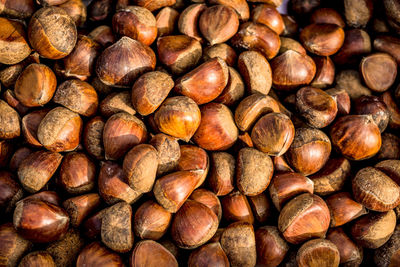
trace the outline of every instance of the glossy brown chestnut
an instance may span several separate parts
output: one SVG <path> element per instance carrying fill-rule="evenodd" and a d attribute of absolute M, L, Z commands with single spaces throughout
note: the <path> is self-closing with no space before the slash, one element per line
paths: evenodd
<path fill-rule="evenodd" d="M 268 267 L 275 267 L 279 265 L 283 260 L 285 256 L 289 249 L 289 247 L 285 240 L 281 237 L 277 227 L 275 226 L 263 226 L 258 229 L 255 233 L 256 242 L 257 250 L 257 266 Z"/>
<path fill-rule="evenodd" d="M 333 57 L 334 62 L 339 65 L 354 65 L 359 63 L 360 56 L 371 53 L 371 41 L 368 33 L 361 29 L 351 29 L 346 31 L 345 32 L 345 37 L 344 42 L 340 50 Z"/>
<path fill-rule="evenodd" d="M 164 133 L 183 140 L 187 142 L 190 140 L 198 128 L 200 124 L 201 116 L 200 110 L 195 102 L 190 98 L 186 96 L 177 96 L 166 99 L 157 111 L 156 111 L 154 119 L 158 129 Z"/>
<path fill-rule="evenodd" d="M 267 26 L 279 35 L 283 32 L 284 28 L 285 27 L 284 22 L 281 16 L 275 7 L 275 6 L 268 4 L 261 4 L 253 8 L 251 14 L 251 18 L 253 22 L 259 23 L 263 24 Z"/>
<path fill-rule="evenodd" d="M 371 210 L 382 212 L 388 211 L 392 209 L 397 206 L 400 202 L 400 188 L 391 178 L 381 171 L 375 168 L 371 167 L 367 167 L 358 171 L 356 175 L 352 181 L 352 185 L 353 195 L 356 201 L 362 204 L 367 208 Z"/>
<path fill-rule="evenodd" d="M 344 156 L 352 160 L 361 160 L 369 158 L 375 155 L 379 150 L 381 146 L 381 136 L 379 128 L 375 123 L 371 115 L 348 115 L 340 118 L 331 126 L 330 134 L 333 146 L 338 151 Z"/>
<path fill-rule="evenodd" d="M 400 180 L 400 160 L 385 160 L 378 162 L 375 166 L 375 168 L 379 169 L 381 171 L 391 178 L 392 180 L 398 184 L 399 184 Z"/>
<path fill-rule="evenodd" d="M 9 165 L 8 165 L 11 171 L 15 172 L 18 168 L 21 163 L 27 156 L 33 152 L 30 148 L 26 147 L 21 147 L 16 150 L 15 151 L 11 158 L 10 157 Z M 3 158 L 7 159 L 5 160 L 4 161 L 2 157 L 0 157 L 2 160 L 0 160 L 0 166 L 4 166 L 7 164 L 5 163 L 8 159 L 8 156 L 9 152 L 5 153 L 6 156 Z M 3 141 L 3 143 L 7 143 L 5 142 Z M 1 151 L 0 154 L 2 154 Z M 2 146 L 1 144 L 0 147 Z"/>
<path fill-rule="evenodd" d="M 393 57 L 388 54 L 384 53 L 375 53 L 370 55 L 363 58 L 360 63 L 360 73 L 362 74 L 365 84 L 372 90 L 376 92 L 383 92 L 387 90 L 394 82 L 396 78 L 397 74 L 397 63 Z"/>
<path fill-rule="evenodd" d="M 400 41 L 397 37 L 387 36 L 378 36 L 378 37 L 374 39 L 373 45 L 374 49 L 378 51 L 387 53 L 394 57 L 398 63 L 400 62 L 400 58 L 398 52 L 400 48 Z"/>
<path fill-rule="evenodd" d="M 82 0 L 67 0 L 66 2 L 60 5 L 57 6 L 61 8 L 73 19 L 77 27 L 83 27 L 86 20 L 87 13 L 86 6 L 83 2 Z"/>
<path fill-rule="evenodd" d="M 332 88 L 325 91 L 325 92 L 332 96 L 335 100 L 337 104 L 337 110 L 338 108 L 337 115 L 348 115 L 350 112 L 350 105 L 351 107 L 350 97 L 346 90 L 342 89 Z"/>
<path fill-rule="evenodd" d="M 83 144 L 88 154 L 97 159 L 104 159 L 104 154 L 103 137 L 102 139 L 105 122 L 100 116 L 95 116 L 97 117 L 94 117 L 86 123 L 85 128 L 83 134 Z"/>
<path fill-rule="evenodd" d="M 327 240 L 328 240 L 335 244 L 339 252 L 340 256 L 340 264 L 343 264 L 345 266 L 359 266 L 363 259 L 363 249 L 359 246 L 354 243 L 343 230 L 342 228 L 335 228 L 329 230 L 327 236 Z"/>
<path fill-rule="evenodd" d="M 57 83 L 56 77 L 54 73 L 50 68 L 43 64 L 38 64 L 34 63 L 26 67 L 22 73 L 21 73 L 16 82 L 14 91 L 17 98 L 24 106 L 31 107 L 38 107 L 43 105 L 49 102 L 52 98 L 54 94 L 56 89 Z"/>
<path fill-rule="evenodd" d="M 77 40 L 77 31 L 75 23 L 71 17 L 60 7 L 43 7 L 34 13 L 29 23 L 28 32 L 29 41 L 34 50 L 38 52 L 43 57 L 51 59 L 59 59 L 67 56 L 73 49 Z"/>
<path fill-rule="evenodd" d="M 141 192 L 138 191 L 131 188 L 127 182 L 126 184 L 127 179 L 121 167 L 116 163 L 107 161 L 102 164 L 100 170 L 98 180 L 98 185 L 99 193 L 103 200 L 109 205 L 114 204 L 118 202 L 123 201 L 130 204 L 134 203 L 141 196 Z"/>
<path fill-rule="evenodd" d="M 316 66 L 312 58 L 307 55 L 299 53 L 292 50 L 288 50 L 271 61 L 272 77 L 272 81 L 275 88 L 279 90 L 291 90 L 300 86 L 305 85 L 311 83 L 316 73 Z"/>
<path fill-rule="evenodd" d="M 204 104 L 209 102 L 213 100 L 219 96 L 228 83 L 229 73 L 227 65 L 224 60 L 218 58 L 214 58 L 202 64 L 193 70 L 189 72 L 177 80 L 174 90 L 177 94 L 182 94 L 193 99 L 197 104 Z"/>
<path fill-rule="evenodd" d="M 261 223 L 265 223 L 270 217 L 272 213 L 272 205 L 271 201 L 265 193 L 265 192 L 262 193 L 255 196 L 250 196 L 248 197 L 248 201 L 252 209 L 254 216 L 257 221 Z"/>
<path fill-rule="evenodd" d="M 145 72 L 154 70 L 156 62 L 156 58 L 153 50 L 139 42 L 128 37 L 124 36 L 112 45 L 105 49 L 99 57 L 98 57 L 96 65 L 96 73 L 99 78 L 104 84 L 117 87 L 130 87 L 138 77 Z"/>
<path fill-rule="evenodd" d="M 58 192 L 52 191 L 41 191 L 41 192 L 33 194 L 28 196 L 23 199 L 24 201 L 31 200 L 38 200 L 58 206 L 61 206 L 61 199 L 57 193 Z"/>
<path fill-rule="evenodd" d="M 196 146 L 190 145 L 180 145 L 180 156 L 177 167 L 177 170 L 182 171 L 199 170 L 199 179 L 196 188 L 202 185 L 207 177 L 209 169 L 209 158 L 207 152 L 203 149 Z"/>
<path fill-rule="evenodd" d="M 237 33 L 231 40 L 233 45 L 238 48 L 243 48 L 247 49 L 260 51 L 267 59 L 271 59 L 275 57 L 279 51 L 280 46 L 280 42 L 279 35 L 277 34 L 266 25 L 252 22 L 246 22 L 241 25 Z"/>
<path fill-rule="evenodd" d="M 308 51 L 317 55 L 324 56 L 329 56 L 335 54 L 341 47 L 343 45 L 345 34 L 342 28 L 334 24 L 311 24 L 303 29 L 300 34 L 300 39 L 303 45 Z"/>
<path fill-rule="evenodd" d="M 224 43 L 219 43 L 221 44 L 217 44 L 210 46 L 209 46 L 204 49 L 202 57 L 204 61 L 208 61 L 212 58 L 218 57 L 224 60 L 228 65 L 228 66 L 233 67 L 236 65 L 237 58 L 237 54 L 235 50 L 231 47 L 228 45 Z"/>
<path fill-rule="evenodd" d="M 211 161 L 211 165 L 210 174 L 208 178 L 208 184 L 211 189 L 217 196 L 221 196 L 229 194 L 234 188 L 235 159 L 232 155 L 225 152 L 215 152 L 210 154 Z"/>
<path fill-rule="evenodd" d="M 245 82 L 247 87 L 247 91 L 252 94 L 256 93 L 260 93 L 266 95 L 268 94 L 271 88 L 272 82 L 272 74 L 270 66 L 268 62 L 264 56 L 260 53 L 255 51 L 245 51 L 239 55 L 238 62 L 238 67 L 241 74 Z"/>
<path fill-rule="evenodd" d="M 322 24 L 320 23 L 331 24 L 335 24 L 342 28 L 346 27 L 345 26 L 345 23 L 342 18 L 340 14 L 334 9 L 330 8 L 319 8 L 313 12 L 310 18 L 310 23 L 313 24 L 317 23 Z"/>
<path fill-rule="evenodd" d="M 281 42 L 281 46 L 279 52 L 279 54 L 283 54 L 285 52 L 289 50 L 292 50 L 304 55 L 308 54 L 307 53 L 303 46 L 302 46 L 300 42 L 296 41 L 295 39 L 284 37 L 280 37 Z"/>
<path fill-rule="evenodd" d="M 284 204 L 294 197 L 300 194 L 309 192 L 307 193 L 313 194 L 314 190 L 314 185 L 313 181 L 306 177 L 298 173 L 290 172 L 275 174 L 273 178 L 269 187 L 269 193 L 272 201 L 274 205 L 277 209 L 279 211 L 283 208 Z"/>
<path fill-rule="evenodd" d="M 63 202 L 63 206 L 69 215 L 70 221 L 71 226 L 75 227 L 79 227 L 83 220 L 99 206 L 101 202 L 100 196 L 96 193 L 89 193 L 91 194 L 82 195 L 68 199 Z"/>
<path fill-rule="evenodd" d="M 201 3 L 197 4 L 193 4 L 186 7 L 181 13 L 178 22 L 178 28 L 181 33 L 188 36 L 193 38 L 201 42 L 202 38 L 199 32 L 198 25 L 199 18 L 202 12 L 207 8 L 205 4 L 204 3 Z"/>
<path fill-rule="evenodd" d="M 112 19 L 112 23 L 114 32 L 119 35 L 129 37 L 138 41 L 145 45 L 151 45 L 155 40 L 157 36 L 157 31 L 156 20 L 154 16 L 149 9 L 139 6 L 128 6 L 117 10 Z"/>
<path fill-rule="evenodd" d="M 331 217 L 331 224 L 330 222 L 331 227 L 337 227 L 347 223 L 367 213 L 366 209 L 362 204 L 358 203 L 352 199 L 350 194 L 347 192 L 341 192 L 330 196 L 326 199 L 326 203 L 330 211 Z"/>
<path fill-rule="evenodd" d="M 30 0 L 14 1 L 7 0 L 2 2 L 0 10 L 0 14 L 7 17 L 21 19 L 27 19 L 31 17 L 35 10 L 35 5 L 33 0 Z"/>
<path fill-rule="evenodd" d="M 218 217 L 209 207 L 197 201 L 187 200 L 176 214 L 172 222 L 171 229 L 171 234 L 172 238 L 179 247 L 189 249 L 197 248 L 207 242 L 215 233 L 218 227 Z"/>
<path fill-rule="evenodd" d="M 106 47 L 107 47 L 115 42 L 115 37 L 112 31 L 111 27 L 110 27 L 106 25 L 102 25 L 97 27 L 88 34 L 88 37 L 92 39 L 94 41 L 100 44 L 101 46 Z"/>
<path fill-rule="evenodd" d="M 174 82 L 171 77 L 167 74 L 163 72 L 157 71 L 149 72 L 144 74 L 137 79 L 132 88 L 131 100 L 133 106 L 137 112 L 144 116 L 148 115 L 154 112 L 162 103 L 168 95 L 171 90 L 174 86 Z"/>
<path fill-rule="evenodd" d="M 176 168 L 181 155 L 180 152 L 180 147 L 177 139 L 165 134 L 161 133 L 156 135 L 150 140 L 150 144 L 156 148 L 158 155 L 158 161 L 157 176 L 159 176 L 174 171 Z M 196 172 L 197 174 L 201 174 L 201 172 Z"/>
<path fill-rule="evenodd" d="M 325 88 L 329 86 L 334 82 L 335 74 L 335 67 L 333 61 L 329 58 L 331 57 L 324 57 L 314 56 L 313 59 L 316 65 L 316 74 L 312 82 L 311 81 L 311 86 L 318 88 Z"/>
<path fill-rule="evenodd" d="M 355 113 L 359 115 L 372 115 L 375 123 L 380 129 L 381 133 L 385 131 L 385 130 L 388 125 L 390 117 L 386 104 L 376 96 L 362 96 L 355 101 Z"/>
<path fill-rule="evenodd" d="M 142 239 L 146 239 L 157 240 L 161 238 L 167 231 L 169 227 L 172 218 L 172 214 L 165 209 L 154 201 L 150 200 L 141 205 L 136 211 L 134 216 L 133 225 L 135 234 Z"/>
<path fill-rule="evenodd" d="M 0 138 L 3 139 L 11 139 L 20 136 L 21 131 L 20 122 L 20 117 L 18 113 L 4 101 L 0 99 Z"/>
<path fill-rule="evenodd" d="M 250 15 L 249 7 L 247 1 L 243 0 L 209 0 L 209 3 L 212 4 L 216 4 L 225 5 L 233 8 L 238 13 L 240 21 L 246 21 L 249 19 Z"/>
<path fill-rule="evenodd" d="M 105 152 L 105 158 L 108 160 L 114 159 L 118 159 L 122 157 L 134 146 L 138 144 L 143 143 L 147 140 L 147 130 L 145 124 L 141 120 L 134 116 L 124 112 L 123 112 L 112 115 L 107 121 L 104 126 L 103 135 L 103 140 Z"/>
<path fill-rule="evenodd" d="M 205 266 L 215 266 L 226 267 L 230 266 L 229 261 L 219 242 L 213 242 L 204 245 L 193 251 L 190 255 L 188 262 L 188 267 Z"/>
<path fill-rule="evenodd" d="M 175 75 L 181 75 L 186 73 L 194 67 L 196 66 L 202 55 L 202 48 L 200 42 L 194 38 L 184 35 L 172 35 L 158 38 L 157 43 L 157 47 L 158 57 L 161 62 Z"/>
<path fill-rule="evenodd" d="M 220 201 L 218 197 L 212 192 L 208 190 L 204 189 L 201 188 L 194 191 L 191 195 L 189 199 L 200 203 L 206 206 L 212 210 L 215 214 L 217 217 L 219 222 L 221 219 L 222 213 L 222 209 Z"/>
<path fill-rule="evenodd" d="M 112 267 L 123 267 L 124 265 L 123 261 L 119 254 L 111 251 L 102 245 L 98 242 L 93 242 L 86 246 L 80 253 L 77 259 L 76 266 L 79 267 L 90 266 L 107 267 L 105 266 Z"/>
<path fill-rule="evenodd" d="M 117 113 L 124 112 L 125 112 L 133 116 L 136 112 L 133 107 L 131 101 L 131 93 L 128 91 L 123 91 L 121 92 L 115 92 L 110 94 L 105 98 L 101 101 L 99 108 L 100 113 L 105 117 L 109 117 Z"/>
<path fill-rule="evenodd" d="M 20 236 L 14 228 L 12 223 L 6 223 L 0 225 L 0 264 L 4 266 L 16 266 L 24 254 L 29 251 L 32 246 L 31 242 L 27 240 Z"/>
<path fill-rule="evenodd" d="M 154 11 L 163 7 L 173 6 L 178 1 L 174 0 L 135 0 L 135 3 L 136 5 L 144 7 L 151 11 Z"/>
<path fill-rule="evenodd" d="M 14 91 L 8 89 L 4 92 L 3 96 L 4 100 L 21 115 L 23 116 L 24 115 L 28 112 L 29 108 L 23 105 L 16 97 Z"/>
<path fill-rule="evenodd" d="M 389 127 L 395 129 L 396 129 L 400 128 L 400 109 L 398 105 L 396 103 L 390 91 L 387 91 L 380 96 L 381 99 L 386 105 L 390 115 L 389 122 Z"/>
<path fill-rule="evenodd" d="M 47 149 L 53 152 L 61 152 L 74 150 L 80 142 L 80 136 L 83 124 L 82 120 L 78 114 L 66 108 L 62 107 L 56 107 L 48 112 L 45 116 L 41 121 L 38 128 L 37 133 L 38 139 L 41 144 Z"/>
<path fill-rule="evenodd" d="M 152 267 L 165 266 L 178 267 L 178 263 L 173 254 L 170 252 L 161 244 L 151 240 L 144 240 L 137 243 L 134 248 L 130 257 L 130 267 Z"/>
<path fill-rule="evenodd" d="M 226 228 L 222 234 L 220 243 L 227 256 L 232 267 L 248 267 L 255 266 L 257 257 L 255 236 L 253 227 L 250 223 L 246 222 L 237 222 L 231 224 Z"/>
<path fill-rule="evenodd" d="M 178 11 L 173 8 L 169 7 L 164 7 L 158 12 L 156 16 L 156 20 L 157 32 L 159 37 L 172 35 L 173 32 L 177 24 L 180 15 Z"/>
<path fill-rule="evenodd" d="M 23 192 L 21 186 L 16 182 L 14 177 L 12 173 L 5 171 L 0 171 L 0 207 L 2 210 L 0 214 L 5 214 L 9 213 L 14 209 L 16 202 L 20 200 L 23 196 Z"/>
<path fill-rule="evenodd" d="M 320 197 L 308 193 L 304 193 L 290 200 L 282 209 L 278 220 L 278 227 L 287 242 L 294 244 L 299 244 L 312 238 L 324 238 L 329 227 L 330 219 L 330 215 L 329 210 L 325 202 Z"/>
<path fill-rule="evenodd" d="M 271 180 L 273 173 L 273 164 L 271 159 L 266 152 L 264 153 L 253 148 L 242 148 L 239 152 L 237 157 L 236 174 L 236 184 L 238 189 L 245 195 L 254 196 L 259 194 L 266 190 Z"/>
<path fill-rule="evenodd" d="M 7 19 L 2 17 L 0 20 L 0 39 L 2 43 L 2 47 L 0 49 L 0 63 L 3 64 L 10 64 L 10 65 L 18 63 L 28 57 L 31 52 L 26 36 L 23 24 L 19 22 Z"/>
<path fill-rule="evenodd" d="M 30 267 L 37 266 L 50 267 L 54 267 L 56 266 L 54 261 L 50 254 L 44 251 L 36 251 L 28 254 L 23 257 L 20 262 L 18 266 L 21 267 Z"/>
<path fill-rule="evenodd" d="M 157 201 L 167 211 L 172 213 L 176 213 L 184 203 L 193 191 L 198 181 L 197 171 L 177 171 L 179 172 L 172 173 L 157 179 L 153 189 L 154 194 Z"/>
<path fill-rule="evenodd" d="M 225 220 L 232 222 L 239 221 L 247 222 L 253 225 L 254 221 L 254 217 L 251 208 L 247 199 L 245 195 L 244 195 L 238 191 L 234 191 L 225 196 L 221 199 L 221 203 Z"/>
<path fill-rule="evenodd" d="M 235 35 L 238 30 L 239 26 L 239 17 L 233 8 L 225 5 L 214 5 L 204 10 L 201 14 L 199 18 L 199 29 L 202 34 L 208 42 L 212 45 L 225 42 Z"/>
<path fill-rule="evenodd" d="M 356 220 L 352 225 L 350 230 L 350 234 L 353 239 L 358 244 L 363 247 L 367 248 L 374 249 L 378 248 L 385 244 L 393 233 L 396 226 L 396 216 L 393 210 L 388 211 L 380 213 L 372 212 Z"/>
<path fill-rule="evenodd" d="M 27 200 L 22 200 L 18 202 L 14 211 L 13 220 L 13 224 L 16 230 L 25 238 L 36 243 L 46 243 L 58 240 L 67 232 L 70 220 L 67 213 L 62 208 L 40 200 L 31 199 Z"/>
<path fill-rule="evenodd" d="M 324 239 L 315 239 L 307 242 L 302 245 L 299 249 L 296 256 L 296 260 L 299 267 L 312 267 L 325 266 L 338 267 L 340 260 L 340 254 L 338 249 L 334 243 L 328 240 Z"/>

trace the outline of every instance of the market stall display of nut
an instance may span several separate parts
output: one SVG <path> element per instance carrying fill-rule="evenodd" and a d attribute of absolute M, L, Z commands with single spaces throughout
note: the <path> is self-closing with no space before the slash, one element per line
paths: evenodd
<path fill-rule="evenodd" d="M 178 266 L 201 267 L 308 267 L 363 266 L 400 267 L 400 158 L 400 78 L 397 73 L 400 56 L 400 0 L 238 0 L 0 0 L 0 267 L 115 267 L 171 267 Z"/>

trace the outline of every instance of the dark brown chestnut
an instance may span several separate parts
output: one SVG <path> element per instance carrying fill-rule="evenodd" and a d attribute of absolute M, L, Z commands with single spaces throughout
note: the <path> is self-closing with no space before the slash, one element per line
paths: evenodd
<path fill-rule="evenodd" d="M 362 74 L 365 84 L 372 90 L 376 92 L 383 92 L 387 90 L 394 82 L 396 78 L 397 74 L 397 63 L 394 58 L 390 55 L 385 53 L 374 53 L 363 58 L 360 63 L 360 73 Z"/>
<path fill-rule="evenodd" d="M 210 174 L 207 180 L 210 188 L 217 196 L 221 196 L 229 194 L 234 188 L 235 159 L 232 155 L 225 152 L 215 152 L 210 154 L 211 161 L 211 165 Z"/>
<path fill-rule="evenodd" d="M 343 266 L 359 266 L 363 259 L 363 251 L 362 247 L 354 243 L 350 238 L 344 231 L 342 228 L 334 228 L 329 230 L 327 236 L 327 240 L 328 240 L 335 244 L 339 252 L 340 256 L 340 264 L 343 264 Z"/>
<path fill-rule="evenodd" d="M 330 211 L 331 216 L 331 220 L 330 227 L 337 227 L 347 223 L 367 213 L 367 211 L 363 205 L 353 200 L 348 192 L 342 192 L 332 195 L 326 199 L 326 203 Z"/>
<path fill-rule="evenodd" d="M 144 240 L 137 243 L 134 248 L 131 255 L 130 260 L 130 267 L 152 267 L 163 266 L 178 267 L 178 263 L 173 254 L 170 252 L 161 244 L 151 240 Z"/>
<path fill-rule="evenodd" d="M 385 103 L 376 96 L 362 96 L 355 101 L 355 113 L 359 115 L 372 115 L 375 123 L 379 128 L 382 134 L 388 125 L 390 116 Z"/>
<path fill-rule="evenodd" d="M 274 267 L 279 265 L 283 260 L 285 256 L 289 249 L 289 247 L 285 240 L 281 237 L 277 227 L 275 226 L 263 226 L 258 229 L 255 233 L 256 242 L 257 250 L 257 266 L 270 267 Z"/>
<path fill-rule="evenodd" d="M 230 266 L 229 261 L 219 242 L 213 242 L 204 245 L 193 251 L 190 255 L 188 262 L 188 267 L 205 266 L 213 266 L 226 267 Z"/>
<path fill-rule="evenodd" d="M 221 199 L 221 203 L 223 210 L 223 215 L 226 220 L 232 222 L 239 221 L 243 221 L 252 224 L 254 223 L 254 217 L 251 208 L 247 199 L 245 195 L 244 195 L 238 191 L 234 191 L 229 194 L 225 196 Z"/>
<path fill-rule="evenodd" d="M 111 251 L 102 245 L 98 242 L 93 242 L 86 246 L 79 254 L 76 264 L 77 267 L 92 266 L 96 266 L 123 267 L 124 265 L 123 261 L 119 254 Z"/>
<path fill-rule="evenodd" d="M 25 253 L 26 253 L 30 250 L 32 246 L 31 242 L 25 239 L 20 235 L 16 231 L 12 223 L 6 223 L 0 225 L 0 259 L 1 257 L 0 263 L 4 266 L 16 266 Z"/>

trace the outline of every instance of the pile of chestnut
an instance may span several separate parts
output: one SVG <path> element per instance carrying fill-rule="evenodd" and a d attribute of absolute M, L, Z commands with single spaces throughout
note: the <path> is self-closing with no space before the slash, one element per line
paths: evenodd
<path fill-rule="evenodd" d="M 178 266 L 201 267 L 305 266 L 310 267 L 361 266 L 400 267 L 400 155 L 400 76 L 397 71 L 400 60 L 400 0 L 289 0 L 287 14 L 279 14 L 279 0 L 0 0 L 0 266 L 81 267 L 171 267 Z"/>

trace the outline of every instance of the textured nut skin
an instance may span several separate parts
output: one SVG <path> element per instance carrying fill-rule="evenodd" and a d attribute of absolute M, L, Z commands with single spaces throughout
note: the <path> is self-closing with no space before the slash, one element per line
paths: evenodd
<path fill-rule="evenodd" d="M 193 251 L 190 255 L 188 262 L 188 267 L 203 266 L 217 266 L 226 267 L 230 266 L 229 261 L 219 242 L 209 243 L 204 245 Z"/>
<path fill-rule="evenodd" d="M 299 267 L 309 267 L 328 266 L 337 267 L 339 266 L 340 258 L 339 250 L 334 243 L 328 240 L 324 239 L 315 239 L 307 242 L 302 245 L 298 251 L 296 256 L 296 260 Z"/>
<path fill-rule="evenodd" d="M 39 266 L 50 267 L 54 267 L 56 266 L 54 261 L 50 254 L 46 252 L 42 251 L 36 251 L 28 254 L 24 256 L 18 266 L 20 267 Z"/>
<path fill-rule="evenodd" d="M 20 136 L 21 131 L 20 122 L 20 117 L 17 112 L 4 101 L 0 99 L 0 138 L 3 139 L 11 139 Z"/>
<path fill-rule="evenodd" d="M 0 49 L 0 63 L 5 64 L 15 64 L 20 62 L 30 55 L 31 50 L 27 42 L 24 28 L 22 24 L 16 21 L 9 20 L 5 18 L 0 18 L 0 39 L 3 45 Z"/>
<path fill-rule="evenodd" d="M 151 240 L 144 240 L 137 243 L 134 248 L 130 257 L 130 266 L 135 267 L 145 267 L 149 266 L 150 267 L 165 266 L 178 267 L 178 263 L 173 254 L 169 251 L 161 244 Z"/>
<path fill-rule="evenodd" d="M 32 246 L 31 242 L 25 239 L 20 235 L 16 231 L 12 223 L 6 223 L 1 225 L 0 226 L 0 264 L 4 266 L 16 266 L 24 254 L 29 251 Z"/>
<path fill-rule="evenodd" d="M 120 257 L 118 253 L 113 252 L 102 245 L 98 242 L 93 242 L 85 247 L 80 253 L 77 259 L 76 265 L 77 267 L 92 266 L 100 266 L 119 267 L 123 267 L 124 265 L 122 258 Z"/>

